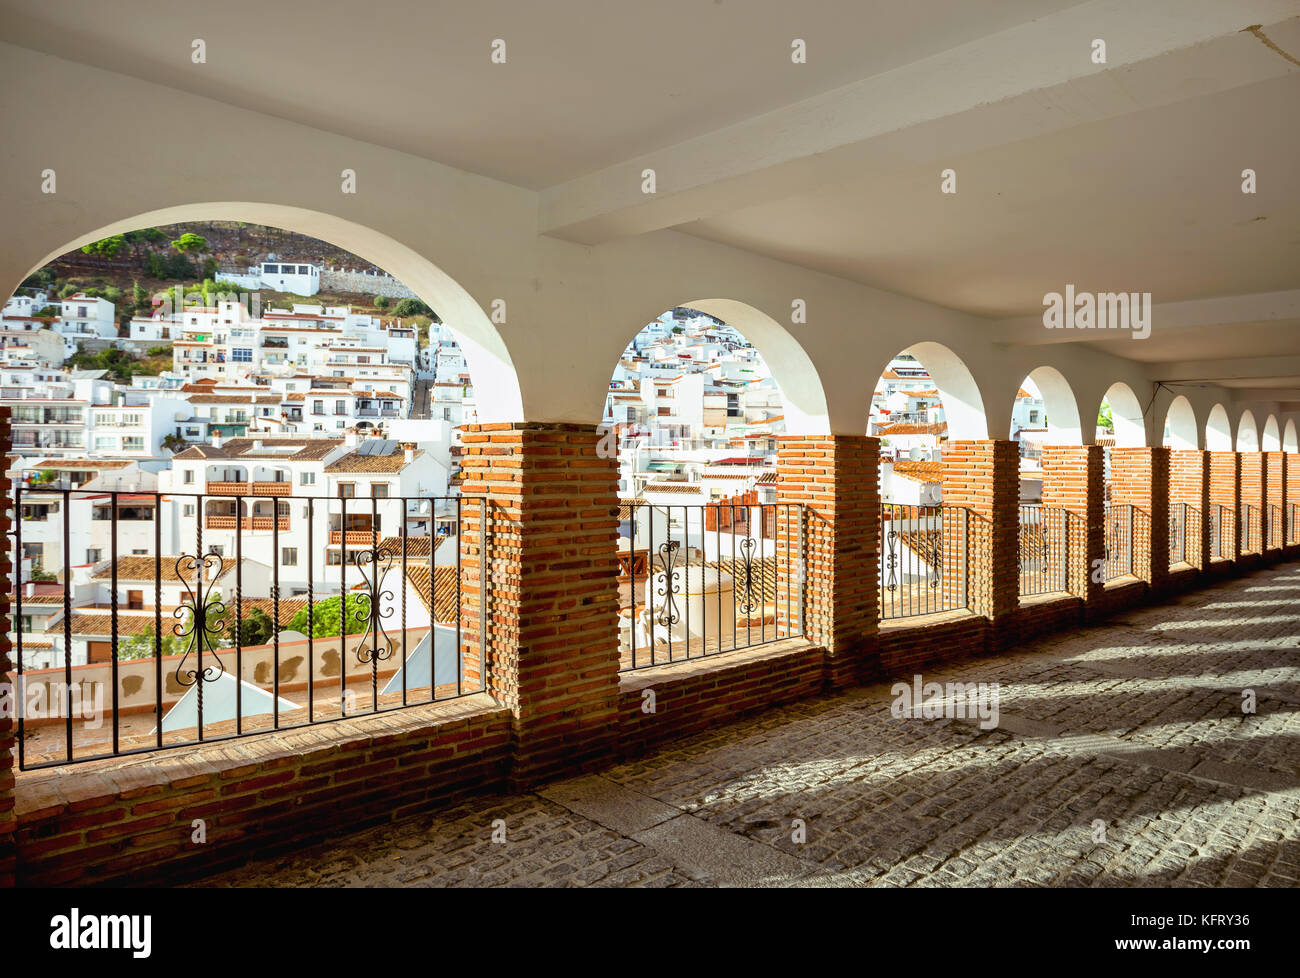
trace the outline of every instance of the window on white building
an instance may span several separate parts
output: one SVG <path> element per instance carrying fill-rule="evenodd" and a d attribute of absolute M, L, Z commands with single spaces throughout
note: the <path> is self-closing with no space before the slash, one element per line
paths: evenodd
<path fill-rule="evenodd" d="M 316 480 L 315 476 L 316 476 L 315 472 L 309 471 L 304 471 L 300 473 L 300 484 L 305 486 L 310 485 L 314 485 Z"/>
<path fill-rule="evenodd" d="M 141 436 L 125 436 L 123 439 L 123 451 L 144 451 L 144 438 Z"/>
<path fill-rule="evenodd" d="M 183 484 L 194 484 L 194 471 L 192 470 L 186 469 L 182 471 L 182 478 Z"/>
<path fill-rule="evenodd" d="M 296 547 L 282 547 L 281 562 L 282 566 L 297 566 L 298 558 L 298 552 Z"/>

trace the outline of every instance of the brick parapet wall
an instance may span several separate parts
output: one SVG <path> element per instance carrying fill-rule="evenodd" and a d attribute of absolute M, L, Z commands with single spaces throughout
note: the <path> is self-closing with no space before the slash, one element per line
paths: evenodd
<path fill-rule="evenodd" d="M 209 873 L 322 838 L 330 832 L 348 831 L 401 818 L 472 791 L 504 784 L 510 752 L 512 714 L 482 694 L 409 709 L 242 738 L 235 744 L 200 745 L 185 751 L 163 751 L 154 756 L 120 758 L 21 774 L 17 819 L 17 880 L 20 885 L 87 885 L 106 882 L 155 883 Z"/>
<path fill-rule="evenodd" d="M 602 435 L 594 425 L 521 423 L 463 425 L 460 458 L 463 495 L 486 498 L 488 539 L 483 555 L 487 570 L 489 631 L 488 691 L 511 710 L 516 728 L 512 783 L 525 786 L 558 771 L 593 764 L 609 756 L 618 710 L 617 458 L 600 451 Z M 478 546 L 478 502 L 466 506 L 468 546 Z"/>
<path fill-rule="evenodd" d="M 1163 586 L 1169 572 L 1169 449 L 1162 447 L 1117 447 L 1111 450 L 1111 506 L 1132 506 L 1132 536 L 1133 574 L 1156 588 Z"/>
<path fill-rule="evenodd" d="M 808 641 L 827 649 L 827 680 L 833 687 L 846 684 L 862 671 L 865 657 L 871 653 L 878 622 L 878 564 L 880 502 L 879 487 L 879 438 L 841 435 L 814 437 L 787 436 L 778 440 L 777 495 L 778 504 L 803 504 L 802 544 L 806 567 L 802 581 L 791 579 L 787 567 L 798 573 L 799 526 L 792 521 L 778 518 L 778 615 L 783 618 L 787 607 L 798 609 L 802 589 L 804 634 Z M 783 623 L 786 635 L 795 631 L 792 623 Z"/>
<path fill-rule="evenodd" d="M 1212 517 L 1219 521 L 1219 545 L 1211 557 L 1235 561 L 1240 554 L 1239 513 L 1241 502 L 1241 475 L 1240 456 L 1234 452 L 1214 451 L 1210 454 L 1210 485 L 1209 492 Z"/>
<path fill-rule="evenodd" d="M 1170 450 L 1169 477 L 1171 506 L 1185 506 L 1185 554 L 1187 563 L 1195 569 L 1204 569 L 1209 562 L 1210 535 L 1209 531 L 1210 479 L 1210 453 L 1202 450 Z"/>
<path fill-rule="evenodd" d="M 1052 561 L 1064 559 L 1067 564 L 1065 578 L 1068 591 L 1089 603 L 1098 599 L 1105 579 L 1093 572 L 1097 561 L 1105 560 L 1104 518 L 1104 450 L 1099 446 L 1044 446 L 1042 452 L 1042 503 L 1045 508 L 1064 510 L 1066 514 L 1066 539 L 1063 557 L 1060 547 L 1053 550 Z M 1059 568 L 1051 567 L 1048 571 L 1056 576 Z"/>
<path fill-rule="evenodd" d="M 944 546 L 945 582 L 950 586 L 960 586 L 962 561 L 966 564 L 965 589 L 969 610 L 993 622 L 1009 618 L 1019 607 L 1019 444 L 1008 440 L 950 441 L 944 448 L 943 504 L 947 507 L 959 507 L 969 512 L 964 553 L 958 548 Z"/>

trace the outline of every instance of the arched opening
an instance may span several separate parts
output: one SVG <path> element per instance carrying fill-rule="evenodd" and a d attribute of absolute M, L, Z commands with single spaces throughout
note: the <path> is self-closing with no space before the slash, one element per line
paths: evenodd
<path fill-rule="evenodd" d="M 1101 402 L 1097 422 L 1097 443 L 1122 448 L 1146 446 L 1145 422 L 1140 402 L 1130 387 L 1122 382 L 1116 382 L 1108 389 Z"/>
<path fill-rule="evenodd" d="M 1042 450 L 1044 445 L 1077 445 L 1082 443 L 1082 432 L 1077 404 L 1069 383 L 1059 371 L 1049 366 L 1040 366 L 1026 376 L 1017 390 L 1013 404 L 1010 437 L 1020 447 L 1021 503 L 1034 504 L 1042 501 Z"/>
<path fill-rule="evenodd" d="M 47 481 L 37 460 L 53 456 L 76 464 L 70 501 L 44 527 L 40 547 L 60 547 L 63 588 L 77 568 L 73 609 L 117 601 L 127 614 L 148 612 L 156 602 L 192 622 L 199 600 L 226 609 L 210 631 L 212 652 L 237 647 L 252 664 L 275 633 L 306 630 L 323 641 L 316 660 L 265 661 L 230 683 L 244 690 L 245 704 L 271 702 L 266 690 L 283 683 L 278 714 L 293 724 L 314 707 L 286 684 L 323 680 L 332 640 L 332 691 L 315 700 L 315 721 L 363 711 L 481 691 L 483 646 L 462 644 L 456 623 L 477 599 L 463 596 L 459 568 L 463 500 L 455 480 L 454 428 L 483 412 L 513 422 L 523 416 L 517 377 L 494 326 L 464 290 L 424 258 L 383 236 L 325 215 L 263 205 L 215 205 L 160 210 L 86 236 L 87 249 L 49 257 L 22 285 L 32 327 L 25 343 L 4 343 L 0 361 L 36 364 L 29 373 L 44 390 L 21 393 L 24 400 L 58 402 L 61 445 L 46 444 L 47 413 L 30 421 L 30 443 L 20 441 L 23 503 Z M 156 681 L 150 667 L 132 688 L 109 689 L 108 708 L 119 714 L 124 742 L 166 747 L 201 740 L 207 727 L 237 718 L 223 685 L 204 689 L 204 712 L 180 722 L 185 689 Z M 75 632 L 53 650 L 56 663 L 89 667 L 180 654 L 169 629 L 156 644 L 124 622 L 110 643 Z M 384 652 L 377 676 L 367 664 L 365 642 L 382 640 L 354 611 L 354 601 L 365 589 L 371 600 L 401 605 L 402 633 Z M 70 740 L 50 745 L 58 763 L 83 754 L 80 727 Z M 270 706 L 244 714 L 244 733 L 272 724 Z M 423 689 L 404 675 L 423 644 L 426 655 Z M 160 742 L 132 718 L 164 716 Z M 319 627 L 333 609 L 335 625 L 328 637 Z M 114 493 L 131 506 L 102 505 Z M 297 609 L 307 623 L 289 628 Z"/>
<path fill-rule="evenodd" d="M 422 299 L 456 335 L 477 386 L 482 406 L 478 417 L 484 421 L 518 421 L 524 417 L 519 383 L 514 365 L 495 325 L 478 303 L 458 282 L 426 257 L 388 235 L 333 214 L 262 202 L 202 202 L 165 208 L 119 220 L 82 235 L 65 248 L 48 254 L 32 265 L 29 275 L 67 251 L 140 229 L 193 222 L 231 221 L 282 229 L 333 244 L 389 273 Z"/>
<path fill-rule="evenodd" d="M 1300 441 L 1297 436 L 1297 428 L 1294 419 L 1288 419 L 1284 430 L 1283 443 L 1283 451 L 1290 453 L 1294 453 L 1300 451 Z"/>
<path fill-rule="evenodd" d="M 1179 395 L 1171 402 L 1167 412 L 1162 443 L 1166 447 L 1177 450 L 1196 450 L 1199 446 L 1199 433 L 1194 411 L 1189 400 L 1184 395 Z"/>
<path fill-rule="evenodd" d="M 1267 452 L 1275 452 L 1281 450 L 1281 441 L 1278 422 L 1276 417 L 1270 414 L 1266 420 L 1261 439 L 1261 450 Z"/>
<path fill-rule="evenodd" d="M 779 529 L 795 526 L 799 508 L 776 504 L 775 466 L 779 437 L 788 433 L 825 432 L 825 398 L 810 361 L 784 329 L 749 305 L 725 300 L 705 300 L 671 309 L 637 331 L 613 369 L 603 414 L 604 446 L 617 448 L 621 504 L 618 537 L 621 668 L 634 669 L 769 641 L 792 634 L 791 594 L 778 594 L 778 579 L 794 580 L 798 555 L 778 547 Z M 764 336 L 764 348 L 782 357 L 780 370 L 748 335 L 751 328 Z"/>
<path fill-rule="evenodd" d="M 873 391 L 867 433 L 880 438 L 881 542 L 879 572 L 881 617 L 903 617 L 958 607 L 958 587 L 943 584 L 945 551 L 951 561 L 962 514 L 943 507 L 943 451 L 949 440 L 983 440 L 989 437 L 981 394 L 967 366 L 944 345 L 926 341 L 906 348 L 888 362 Z"/>
<path fill-rule="evenodd" d="M 1207 419 L 1205 431 L 1206 439 L 1206 449 L 1210 451 L 1229 452 L 1234 450 L 1230 419 L 1224 406 L 1217 402 L 1211 410 Z"/>
<path fill-rule="evenodd" d="M 1244 409 L 1239 420 L 1237 429 L 1235 450 L 1239 452 L 1258 452 L 1260 443 L 1258 427 L 1253 412 L 1249 409 Z"/>

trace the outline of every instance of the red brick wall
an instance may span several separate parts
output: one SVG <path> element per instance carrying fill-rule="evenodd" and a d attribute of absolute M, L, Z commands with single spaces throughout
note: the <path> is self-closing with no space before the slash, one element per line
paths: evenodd
<path fill-rule="evenodd" d="M 1124 448 L 1117 447 L 1111 450 L 1111 504 L 1133 507 L 1133 574 L 1156 587 L 1161 586 L 1169 574 L 1169 449 L 1164 447 Z"/>
<path fill-rule="evenodd" d="M 619 693 L 618 745 L 621 756 L 636 756 L 665 741 L 711 729 L 742 716 L 815 695 L 825 688 L 827 658 L 823 649 L 795 640 L 738 654 L 727 654 L 625 673 Z"/>
<path fill-rule="evenodd" d="M 1186 505 L 1186 559 L 1191 566 L 1198 569 L 1207 567 L 1209 556 L 1210 453 L 1202 450 L 1170 450 L 1170 503 Z"/>
<path fill-rule="evenodd" d="M 943 504 L 968 509 L 970 516 L 967 538 L 967 554 L 952 552 L 957 548 L 944 548 L 945 582 L 960 583 L 960 562 L 965 556 L 967 567 L 966 585 L 970 611 L 992 620 L 1011 615 L 1019 606 L 1019 445 L 1008 440 L 952 441 L 944 449 Z"/>
<path fill-rule="evenodd" d="M 845 685 L 862 667 L 864 651 L 878 624 L 879 464 L 879 438 L 841 435 L 816 437 L 787 436 L 778 441 L 777 502 L 804 504 L 804 551 L 807 569 L 804 585 L 804 633 L 808 640 L 828 650 L 828 680 L 834 685 Z M 778 528 L 778 608 L 784 617 L 788 591 L 798 594 L 800 582 L 787 580 L 786 567 L 797 568 L 798 560 L 786 560 L 786 553 L 798 547 L 798 527 L 782 519 Z M 797 610 L 797 597 L 787 603 Z"/>
<path fill-rule="evenodd" d="M 400 818 L 475 789 L 503 784 L 509 756 L 511 715 L 481 694 L 438 704 L 246 738 L 222 755 L 210 747 L 201 757 L 182 751 L 164 751 L 152 758 L 103 761 L 22 774 L 20 784 L 17 837 L 19 885 L 84 885 L 116 880 L 138 885 L 210 873 L 320 838 L 331 831 L 351 830 Z M 206 842 L 194 842 L 195 819 L 203 819 Z"/>
<path fill-rule="evenodd" d="M 1285 496 L 1286 500 L 1285 519 L 1288 546 L 1300 545 L 1300 453 L 1285 453 Z"/>
<path fill-rule="evenodd" d="M 1261 553 L 1262 530 L 1262 520 L 1266 498 L 1267 473 L 1264 467 L 1262 453 L 1256 452 L 1238 452 L 1240 461 L 1240 491 L 1242 507 L 1251 507 L 1248 527 L 1243 520 L 1241 531 L 1241 552 L 1256 554 Z"/>
<path fill-rule="evenodd" d="M 1093 573 L 1096 561 L 1104 561 L 1105 549 L 1103 517 L 1104 495 L 1104 452 L 1100 446 L 1044 446 L 1042 453 L 1043 486 L 1042 501 L 1044 507 L 1064 509 L 1067 514 L 1067 542 L 1064 558 L 1067 562 L 1067 589 L 1087 602 L 1095 600 L 1104 584 L 1104 577 Z M 1058 551 L 1053 553 L 1053 561 L 1062 559 Z M 1055 576 L 1059 568 L 1051 567 L 1048 571 Z"/>
<path fill-rule="evenodd" d="M 1266 549 L 1279 550 L 1284 540 L 1283 515 L 1287 492 L 1285 464 L 1285 455 L 1279 451 L 1264 453 L 1264 468 L 1266 505 L 1263 517 L 1265 532 Z"/>
<path fill-rule="evenodd" d="M 1215 508 L 1220 524 L 1221 544 L 1219 548 L 1225 560 L 1235 560 L 1240 551 L 1240 542 L 1238 530 L 1238 514 L 1241 501 L 1240 480 L 1240 457 L 1236 452 L 1210 452 L 1210 505 Z"/>
<path fill-rule="evenodd" d="M 513 711 L 517 749 L 511 778 L 520 786 L 606 758 L 611 747 L 617 711 L 618 671 L 617 457 L 600 457 L 601 435 L 594 425 L 523 423 L 462 426 L 462 493 L 488 497 L 489 662 L 488 691 Z M 470 508 L 466 533 L 471 547 L 478 545 L 476 513 Z"/>

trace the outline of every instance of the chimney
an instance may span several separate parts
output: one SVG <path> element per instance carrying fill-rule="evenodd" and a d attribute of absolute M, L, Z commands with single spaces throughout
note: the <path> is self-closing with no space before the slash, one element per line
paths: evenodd
<path fill-rule="evenodd" d="M 413 463 L 416 445 L 413 443 L 403 443 L 401 447 L 404 451 L 405 464 Z"/>
<path fill-rule="evenodd" d="M 222 435 L 220 430 L 214 430 L 211 434 L 211 443 L 214 448 L 221 448 L 222 440 Z"/>

